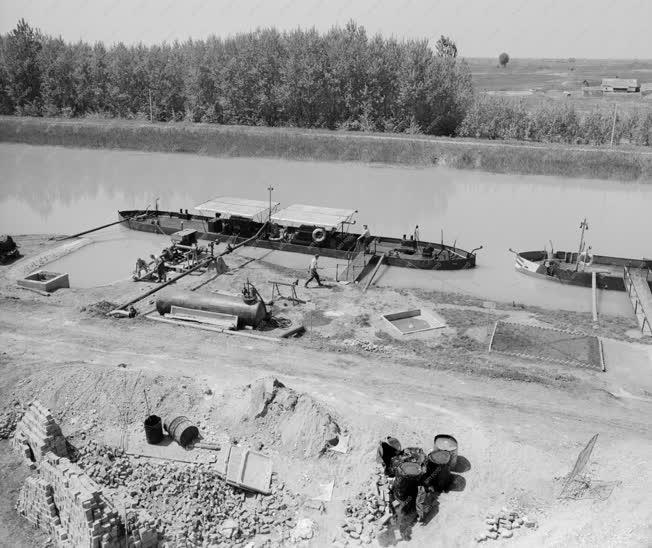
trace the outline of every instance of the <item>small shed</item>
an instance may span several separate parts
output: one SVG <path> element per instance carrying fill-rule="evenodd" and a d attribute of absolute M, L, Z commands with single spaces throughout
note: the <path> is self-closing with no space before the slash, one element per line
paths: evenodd
<path fill-rule="evenodd" d="M 605 78 L 602 80 L 601 89 L 605 92 L 624 92 L 628 93 L 640 91 L 640 86 L 637 79 L 609 78 Z"/>

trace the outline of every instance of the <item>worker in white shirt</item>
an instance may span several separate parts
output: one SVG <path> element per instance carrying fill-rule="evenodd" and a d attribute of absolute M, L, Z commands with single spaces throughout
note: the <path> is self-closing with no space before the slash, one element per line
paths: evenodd
<path fill-rule="evenodd" d="M 318 264 L 319 254 L 315 254 L 315 255 L 311 261 L 308 269 L 310 276 L 306 282 L 305 281 L 304 287 L 307 287 L 309 282 L 315 279 L 320 287 L 324 284 L 321 283 L 320 277 L 318 273 Z"/>
<path fill-rule="evenodd" d="M 358 237 L 357 241 L 362 243 L 365 249 L 366 249 L 369 244 L 371 240 L 371 235 L 367 225 L 363 225 L 363 233 Z"/>

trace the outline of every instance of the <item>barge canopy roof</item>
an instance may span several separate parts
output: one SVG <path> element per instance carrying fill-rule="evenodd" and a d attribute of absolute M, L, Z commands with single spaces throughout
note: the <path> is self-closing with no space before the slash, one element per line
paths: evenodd
<path fill-rule="evenodd" d="M 357 210 L 329 208 L 298 204 L 295 204 L 283 209 L 272 215 L 272 222 L 287 226 L 298 227 L 304 225 L 320 227 L 327 229 L 337 228 L 344 223 L 350 223 Z"/>
<path fill-rule="evenodd" d="M 212 216 L 216 213 L 219 213 L 221 218 L 229 218 L 233 216 L 241 217 L 260 222 L 265 222 L 269 215 L 270 202 L 266 201 L 229 197 L 217 197 L 194 207 L 195 209 L 203 214 Z M 279 202 L 271 202 L 272 213 L 277 210 L 280 204 Z"/>

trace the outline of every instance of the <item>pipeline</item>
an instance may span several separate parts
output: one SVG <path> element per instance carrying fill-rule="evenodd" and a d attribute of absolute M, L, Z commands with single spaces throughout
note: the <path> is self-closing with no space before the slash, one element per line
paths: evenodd
<path fill-rule="evenodd" d="M 110 315 L 117 310 L 123 310 L 131 306 L 170 285 L 189 274 L 194 272 L 216 260 L 218 258 L 228 254 L 243 246 L 247 245 L 250 242 L 258 239 L 268 224 L 266 221 L 256 234 L 250 238 L 234 246 L 228 245 L 226 250 L 215 257 L 210 257 L 200 262 L 195 266 L 147 292 L 119 306 L 113 311 L 110 312 L 106 315 Z"/>
<path fill-rule="evenodd" d="M 59 239 L 59 241 L 62 241 L 75 238 L 84 235 L 112 226 L 123 223 L 128 221 L 142 218 L 148 216 L 147 210 L 145 213 L 135 216 L 130 217 L 123 219 L 94 228 L 85 231 L 69 236 L 64 237 Z"/>

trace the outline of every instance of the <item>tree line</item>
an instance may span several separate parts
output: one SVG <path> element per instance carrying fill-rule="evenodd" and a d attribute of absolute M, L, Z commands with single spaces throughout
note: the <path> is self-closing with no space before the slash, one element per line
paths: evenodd
<path fill-rule="evenodd" d="M 6 114 L 79 117 L 92 116 L 151 119 L 158 121 L 187 121 L 253 125 L 311 127 L 371 131 L 406 132 L 453 136 L 463 119 L 473 94 L 470 71 L 464 62 L 457 58 L 457 48 L 450 39 L 442 37 L 433 50 L 425 39 L 400 41 L 378 35 L 370 38 L 363 27 L 351 22 L 322 34 L 313 29 L 282 32 L 270 28 L 222 39 L 217 37 L 149 46 L 142 45 L 70 43 L 44 34 L 21 19 L 13 31 L 0 37 L 0 112 Z"/>
<path fill-rule="evenodd" d="M 523 104 L 499 98 L 479 97 L 468 108 L 466 114 L 457 131 L 458 136 L 487 139 L 516 140 L 584 145 L 602 145 L 611 143 L 612 137 L 614 144 L 632 144 L 644 146 L 652 146 L 652 112 L 638 111 L 619 113 L 597 110 L 583 114 L 579 113 L 571 106 L 556 104 L 528 111 Z"/>

